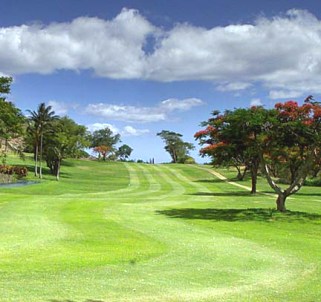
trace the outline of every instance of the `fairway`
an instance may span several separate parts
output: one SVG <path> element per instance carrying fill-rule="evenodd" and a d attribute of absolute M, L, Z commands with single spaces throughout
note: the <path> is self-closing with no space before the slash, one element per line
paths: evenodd
<path fill-rule="evenodd" d="M 319 301 L 321 289 L 321 240 L 321 188 L 304 188 L 299 193 L 288 200 L 287 206 L 290 211 L 284 214 L 274 212 L 275 198 L 263 180 L 259 180 L 259 194 L 251 196 L 246 188 L 225 181 L 212 174 L 209 166 L 163 164 L 155 165 L 71 160 L 62 169 L 61 181 L 57 182 L 47 175 L 41 183 L 19 188 L 0 188 L 0 302 L 49 302 L 178 301 Z M 221 169 L 220 172 L 229 178 L 235 174 Z M 247 179 L 241 186 L 250 186 Z"/>

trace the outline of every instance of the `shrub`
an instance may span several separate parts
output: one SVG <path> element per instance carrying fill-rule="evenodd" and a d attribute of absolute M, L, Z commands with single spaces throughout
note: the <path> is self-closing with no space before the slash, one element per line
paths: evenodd
<path fill-rule="evenodd" d="M 28 169 L 26 167 L 20 166 L 15 166 L 14 169 L 14 173 L 18 179 L 20 179 L 27 176 L 28 172 Z"/>
<path fill-rule="evenodd" d="M 321 178 L 309 178 L 305 180 L 304 185 L 307 186 L 321 186 Z"/>
<path fill-rule="evenodd" d="M 194 158 L 190 156 L 187 156 L 185 159 L 184 164 L 195 164 L 196 163 Z"/>
<path fill-rule="evenodd" d="M 11 182 L 13 177 L 17 179 L 20 179 L 27 176 L 28 172 L 28 170 L 26 167 L 20 166 L 1 165 L 0 166 L 0 173 L 2 182 Z"/>

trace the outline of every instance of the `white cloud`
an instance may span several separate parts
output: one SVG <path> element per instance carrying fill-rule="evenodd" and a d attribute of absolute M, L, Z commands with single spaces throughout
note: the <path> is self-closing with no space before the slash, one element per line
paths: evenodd
<path fill-rule="evenodd" d="M 269 93 L 269 97 L 272 99 L 282 99 L 295 98 L 302 97 L 303 95 L 302 91 L 290 90 L 271 90 Z"/>
<path fill-rule="evenodd" d="M 75 103 L 59 102 L 61 101 L 50 100 L 49 102 L 48 100 L 48 105 L 52 107 L 52 108 L 55 112 L 56 115 L 62 116 L 67 115 L 67 114 L 70 109 L 75 110 L 79 107 L 79 105 Z"/>
<path fill-rule="evenodd" d="M 205 103 L 201 100 L 196 98 L 190 98 L 182 100 L 171 98 L 172 99 L 168 99 L 161 102 L 160 107 L 166 111 L 172 111 L 176 110 L 187 111 L 196 106 L 199 106 L 204 104 Z"/>
<path fill-rule="evenodd" d="M 35 73 L 51 73 L 60 69 L 78 70 L 91 68 L 97 76 L 119 79 L 146 79 L 159 81 L 200 80 L 214 82 L 219 90 L 226 91 L 244 90 L 258 82 L 269 90 L 273 98 L 277 96 L 276 91 L 281 91 L 285 94 L 293 91 L 304 94 L 321 93 L 321 84 L 319 77 L 321 70 L 321 21 L 307 11 L 293 9 L 283 15 L 272 18 L 259 18 L 252 24 L 240 24 L 208 29 L 187 24 L 179 24 L 166 31 L 153 25 L 136 10 L 124 9 L 113 20 L 103 20 L 98 18 L 80 17 L 68 23 L 57 23 L 46 25 L 25 25 L 0 28 L 0 72 L 6 74 Z M 156 42 L 147 51 L 143 49 L 151 35 Z"/>
<path fill-rule="evenodd" d="M 0 60 L 1 72 L 12 74 L 27 73 L 33 72 L 47 74 L 59 69 L 69 69 L 73 70 L 86 69 L 93 69 L 97 75 L 113 78 L 137 78 L 141 76 L 145 58 L 142 47 L 148 35 L 156 32 L 156 28 L 135 10 L 123 9 L 120 14 L 110 21 L 104 20 L 98 18 L 80 17 L 69 23 L 54 23 L 46 26 L 37 24 L 33 25 L 24 25 L 4 28 L 0 28 Z"/>
<path fill-rule="evenodd" d="M 94 123 L 86 126 L 89 131 L 92 132 L 96 131 L 97 130 L 108 128 L 115 134 L 121 134 L 121 136 L 129 137 L 130 136 L 141 136 L 150 133 L 150 130 L 146 129 L 137 129 L 131 126 L 126 126 L 122 128 L 124 129 L 120 129 L 114 125 L 107 123 Z"/>
<path fill-rule="evenodd" d="M 68 111 L 68 105 L 65 103 L 63 103 L 55 101 L 49 101 L 48 104 L 49 107 L 50 105 L 55 112 L 55 114 L 60 115 L 66 115 Z"/>
<path fill-rule="evenodd" d="M 113 120 L 123 121 L 130 122 L 154 122 L 163 121 L 168 119 L 170 113 L 174 111 L 184 111 L 189 110 L 194 107 L 205 103 L 199 99 L 193 98 L 181 100 L 175 99 L 169 99 L 161 102 L 158 106 L 150 107 L 127 106 L 123 105 L 118 105 L 103 103 L 93 104 L 89 104 L 85 110 L 89 114 Z"/>
<path fill-rule="evenodd" d="M 237 91 L 244 90 L 252 86 L 252 84 L 251 83 L 239 82 L 234 82 L 228 83 L 224 83 L 217 86 L 217 90 L 225 92 L 226 91 Z"/>
<path fill-rule="evenodd" d="M 251 100 L 250 105 L 251 106 L 262 106 L 263 104 L 261 100 L 262 99 L 256 98 L 255 98 Z"/>
<path fill-rule="evenodd" d="M 94 123 L 86 126 L 87 128 L 90 132 L 94 132 L 94 131 L 103 129 L 108 128 L 115 134 L 120 133 L 119 129 L 115 126 L 111 124 L 107 123 Z"/>
<path fill-rule="evenodd" d="M 141 136 L 150 133 L 150 130 L 148 129 L 137 129 L 131 126 L 125 126 L 121 134 L 124 136 Z"/>
<path fill-rule="evenodd" d="M 161 121 L 166 119 L 166 116 L 164 112 L 159 112 L 158 108 L 150 107 L 123 106 L 111 104 L 97 103 L 99 104 L 89 104 L 86 109 L 86 113 L 90 114 L 103 117 L 108 119 L 121 121 L 136 122 L 148 122 Z"/>

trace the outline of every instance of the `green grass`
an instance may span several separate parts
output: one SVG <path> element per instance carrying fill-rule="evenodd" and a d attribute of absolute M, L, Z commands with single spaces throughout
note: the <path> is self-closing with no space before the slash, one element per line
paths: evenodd
<path fill-rule="evenodd" d="M 50 302 L 176 301 L 318 301 L 321 290 L 320 278 L 321 274 L 321 192 L 319 187 L 307 187 L 287 201 L 288 213 L 281 214 L 274 211 L 275 197 L 263 193 L 271 192 L 263 180 L 259 178 L 258 189 L 262 192 L 252 197 L 247 190 L 218 179 L 210 173 L 210 167 L 191 165 L 152 165 L 128 163 L 107 163 L 72 160 L 64 164 L 60 183 L 47 173 L 39 184 L 18 188 L 0 188 L 0 301 L 7 302 Z M 234 171 L 219 170 L 230 179 L 236 175 Z M 29 158 L 26 163 L 32 170 L 32 162 Z M 241 185 L 250 185 L 249 180 L 245 180 Z M 30 172 L 29 179 L 35 179 Z"/>

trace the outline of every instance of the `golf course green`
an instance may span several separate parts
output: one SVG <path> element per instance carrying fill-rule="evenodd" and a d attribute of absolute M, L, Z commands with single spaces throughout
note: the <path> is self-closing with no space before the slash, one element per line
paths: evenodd
<path fill-rule="evenodd" d="M 12 188 L 0 187 L 0 302 L 49 302 L 172 301 L 319 301 L 321 290 L 321 191 L 319 187 L 305 187 L 298 193 L 287 200 L 287 212 L 282 214 L 275 211 L 275 197 L 264 180 L 259 178 L 258 187 L 259 193 L 251 196 L 247 188 L 251 181 L 228 182 L 213 175 L 211 166 L 172 164 L 152 165 L 135 163 L 103 162 L 84 160 L 69 160 L 64 162 L 59 183 L 47 173 L 39 184 Z M 221 169 L 216 171 L 230 179 L 235 176 L 235 172 Z M 29 172 L 29 180 L 34 179 Z"/>

